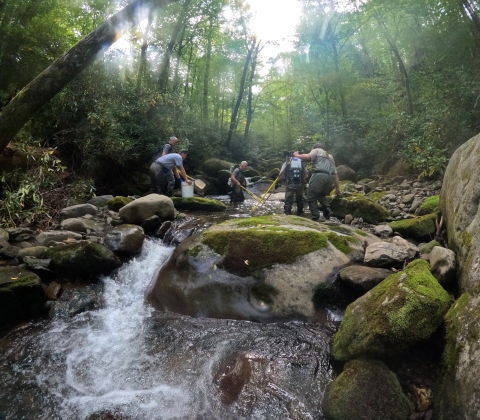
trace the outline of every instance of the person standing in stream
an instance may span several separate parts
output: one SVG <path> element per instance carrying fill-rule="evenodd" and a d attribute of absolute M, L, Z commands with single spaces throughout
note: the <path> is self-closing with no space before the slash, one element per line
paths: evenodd
<path fill-rule="evenodd" d="M 335 185 L 336 195 L 340 196 L 340 185 L 335 163 L 333 156 L 328 153 L 320 143 L 314 144 L 310 153 L 306 154 L 301 154 L 295 151 L 292 155 L 304 161 L 308 161 L 312 162 L 312 167 L 311 176 L 308 189 L 307 200 L 312 217 L 312 220 L 317 221 L 320 219 L 318 201 L 320 201 L 324 218 L 328 220 L 331 212 L 329 203 L 326 197 Z"/>

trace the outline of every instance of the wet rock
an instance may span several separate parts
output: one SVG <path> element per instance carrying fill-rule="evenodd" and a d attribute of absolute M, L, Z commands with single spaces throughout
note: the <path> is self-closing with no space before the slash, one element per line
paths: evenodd
<path fill-rule="evenodd" d="M 78 204 L 62 209 L 60 212 L 60 216 L 64 219 L 73 218 L 77 218 L 88 214 L 95 215 L 99 209 L 97 207 L 91 204 Z"/>
<path fill-rule="evenodd" d="M 340 269 L 339 276 L 342 281 L 348 284 L 353 288 L 363 293 L 367 292 L 378 284 L 390 275 L 392 274 L 392 271 L 387 269 L 377 268 L 362 266 L 351 266 Z"/>
<path fill-rule="evenodd" d="M 163 195 L 155 194 L 151 194 L 138 199 L 122 207 L 119 212 L 121 218 L 125 220 L 128 223 L 137 224 L 141 225 L 146 220 L 155 215 L 159 217 L 162 220 L 173 220 L 174 216 L 174 205 L 171 199 Z"/>
<path fill-rule="evenodd" d="M 140 226 L 124 224 L 110 230 L 105 234 L 104 243 L 105 246 L 116 254 L 121 255 L 133 255 L 141 252 L 143 243 L 145 236 L 144 230 Z"/>
<path fill-rule="evenodd" d="M 105 207 L 109 204 L 107 203 L 114 198 L 112 195 L 103 195 L 101 196 L 97 196 L 90 199 L 87 203 L 92 205 L 98 208 Z"/>
<path fill-rule="evenodd" d="M 205 316 L 235 319 L 268 320 L 312 317 L 314 313 L 312 300 L 316 285 L 334 277 L 341 267 L 349 262 L 348 255 L 356 250 L 363 250 L 362 243 L 366 240 L 379 240 L 371 235 L 361 236 L 352 228 L 333 223 L 327 226 L 294 216 L 266 216 L 247 219 L 235 220 L 211 227 L 201 234 L 195 235 L 181 243 L 161 270 L 149 298 L 158 309 L 175 311 L 193 316 Z"/>
<path fill-rule="evenodd" d="M 252 369 L 249 361 L 244 353 L 234 353 L 223 361 L 216 373 L 213 380 L 214 384 L 218 387 L 221 397 L 222 403 L 229 405 L 238 399 L 240 394 L 242 391 L 245 384 L 250 380 L 252 373 Z"/>
<path fill-rule="evenodd" d="M 20 320 L 24 320 L 40 314 L 44 313 L 44 306 L 46 298 L 42 284 L 38 275 L 22 267 L 0 267 L 0 325 L 4 326 Z"/>
<path fill-rule="evenodd" d="M 12 242 L 18 242 L 27 241 L 33 238 L 35 234 L 32 230 L 28 228 L 21 227 L 19 228 L 7 228 L 6 231 L 8 232 L 9 236 L 9 241 Z"/>
<path fill-rule="evenodd" d="M 60 296 L 62 289 L 61 285 L 53 280 L 48 286 L 45 291 L 45 293 L 47 297 L 47 299 L 52 300 L 56 300 Z"/>
<path fill-rule="evenodd" d="M 443 318 L 451 304 L 450 297 L 430 272 L 428 261 L 416 260 L 408 265 L 406 269 L 390 276 L 354 302 L 348 307 L 339 330 L 334 336 L 332 348 L 332 354 L 335 359 L 345 361 L 360 357 L 384 358 L 392 357 L 417 343 L 430 337 L 433 332 L 442 324 Z"/>
<path fill-rule="evenodd" d="M 389 214 L 385 208 L 371 200 L 358 196 L 351 196 L 332 200 L 331 203 L 332 214 L 336 217 L 343 218 L 348 214 L 350 214 L 356 218 L 361 218 L 369 223 L 379 223 L 385 221 Z"/>
<path fill-rule="evenodd" d="M 46 256 L 51 259 L 50 268 L 58 273 L 65 274 L 74 277 L 82 277 L 107 273 L 121 266 L 121 262 L 115 254 L 107 248 L 101 245 L 86 241 L 79 241 L 81 242 L 51 247 L 47 250 Z"/>
<path fill-rule="evenodd" d="M 82 239 L 82 235 L 76 232 L 64 231 L 46 231 L 38 235 L 35 240 L 37 246 L 47 246 L 54 245 L 60 242 L 66 241 L 66 242 L 74 240 L 76 241 Z"/>
<path fill-rule="evenodd" d="M 431 270 L 432 274 L 437 278 L 439 282 L 442 286 L 446 286 L 452 284 L 455 279 L 456 269 L 455 253 L 451 250 L 438 246 L 434 246 L 430 254 L 430 258 Z"/>
<path fill-rule="evenodd" d="M 27 269 L 37 272 L 40 271 L 40 272 L 45 271 L 45 270 L 49 272 L 48 267 L 50 263 L 50 259 L 40 259 L 33 257 L 28 256 L 24 257 L 24 262 Z"/>
<path fill-rule="evenodd" d="M 58 300 L 51 302 L 48 316 L 51 318 L 69 318 L 84 312 L 97 309 L 101 306 L 97 288 L 92 286 L 93 287 L 88 287 L 66 288 Z"/>
<path fill-rule="evenodd" d="M 401 420 L 408 419 L 413 410 L 412 404 L 405 395 L 395 374 L 382 362 L 373 360 L 363 360 L 359 359 L 347 363 L 342 373 L 328 386 L 323 404 L 325 420 L 345 420 L 349 419 L 368 420 L 376 419 Z"/>
<path fill-rule="evenodd" d="M 143 222 L 141 226 L 147 234 L 152 234 L 161 226 L 162 222 L 158 216 L 154 215 Z"/>
<path fill-rule="evenodd" d="M 396 236 L 388 240 L 374 243 L 370 245 L 366 248 L 364 262 L 368 265 L 374 267 L 402 267 L 405 261 L 409 261 L 415 258 L 419 253 L 418 248 L 414 245 L 400 237 Z"/>
<path fill-rule="evenodd" d="M 176 209 L 179 210 L 207 211 L 219 212 L 227 210 L 225 204 L 217 200 L 210 199 L 197 197 L 187 198 L 173 197 L 172 200 Z"/>

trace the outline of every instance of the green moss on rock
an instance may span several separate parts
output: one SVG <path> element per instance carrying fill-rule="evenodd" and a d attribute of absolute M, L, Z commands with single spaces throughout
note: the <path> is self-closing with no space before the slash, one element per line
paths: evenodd
<path fill-rule="evenodd" d="M 402 420 L 408 419 L 413 410 L 413 406 L 405 395 L 395 374 L 387 368 L 385 364 L 379 361 L 358 359 L 347 363 L 342 373 L 328 386 L 323 404 L 325 420 L 371 420 L 375 419 Z"/>
<path fill-rule="evenodd" d="M 408 219 L 400 220 L 388 223 L 388 225 L 392 228 L 394 232 L 399 232 L 402 236 L 412 238 L 417 238 L 419 239 L 427 237 L 435 233 L 436 229 L 435 222 L 437 218 L 437 214 L 434 213 L 423 216 Z"/>
<path fill-rule="evenodd" d="M 392 356 L 406 349 L 412 345 L 429 337 L 443 321 L 443 317 L 451 304 L 449 295 L 440 285 L 430 271 L 428 262 L 421 260 L 416 260 L 408 265 L 406 269 L 390 276 L 366 294 L 348 306 L 340 328 L 333 338 L 332 354 L 335 359 L 345 361 L 358 357 L 385 357 Z"/>
<path fill-rule="evenodd" d="M 117 212 L 123 207 L 133 201 L 131 198 L 122 196 L 117 196 L 110 200 L 109 200 L 107 204 L 110 211 L 111 210 Z"/>
<path fill-rule="evenodd" d="M 421 244 L 418 245 L 418 248 L 421 254 L 428 254 L 432 252 L 433 247 L 437 246 L 441 247 L 441 244 L 437 241 L 433 240 L 429 242 Z"/>
<path fill-rule="evenodd" d="M 428 197 L 424 200 L 419 208 L 416 213 L 418 216 L 422 216 L 434 213 L 438 214 L 440 212 L 439 205 L 439 197 L 437 194 L 436 196 L 432 196 Z"/>
<path fill-rule="evenodd" d="M 177 210 L 205 211 L 218 212 L 227 210 L 225 204 L 217 200 L 210 199 L 198 197 L 185 198 L 177 197 L 172 197 L 172 199 L 174 206 Z"/>
<path fill-rule="evenodd" d="M 386 191 L 377 191 L 370 194 L 367 197 L 367 198 L 377 203 L 379 203 L 382 198 L 386 195 Z"/>
<path fill-rule="evenodd" d="M 353 195 L 348 197 L 344 197 L 337 199 L 333 199 L 330 204 L 333 214 L 338 217 L 345 217 L 348 213 L 357 218 L 363 218 L 363 220 L 369 223 L 379 223 L 385 221 L 389 215 L 388 211 L 382 206 L 369 199 L 362 196 Z"/>
<path fill-rule="evenodd" d="M 233 163 L 219 159 L 215 158 L 211 158 L 211 159 L 206 160 L 203 165 L 203 172 L 209 176 L 212 177 L 217 177 L 220 170 L 225 170 L 230 171 L 230 167 L 234 164 Z"/>

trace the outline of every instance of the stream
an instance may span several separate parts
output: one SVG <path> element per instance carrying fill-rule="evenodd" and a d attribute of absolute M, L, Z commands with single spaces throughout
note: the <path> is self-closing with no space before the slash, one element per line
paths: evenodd
<path fill-rule="evenodd" d="M 59 419 L 84 420 L 123 419 L 323 419 L 321 405 L 326 385 L 332 381 L 333 373 L 329 358 L 329 343 L 335 328 L 333 319 L 327 316 L 315 323 L 294 322 L 265 324 L 221 319 L 193 318 L 172 313 L 156 311 L 145 302 L 145 296 L 157 272 L 174 250 L 157 239 L 146 239 L 141 254 L 110 275 L 101 278 L 103 287 L 101 308 L 69 317 L 36 321 L 18 327 L 0 338 L 0 419 Z M 229 206 L 227 217 L 247 217 L 254 200 L 246 200 L 245 205 Z M 265 205 L 262 214 L 281 211 L 281 202 Z M 221 221 L 225 216 L 213 215 L 208 223 Z"/>

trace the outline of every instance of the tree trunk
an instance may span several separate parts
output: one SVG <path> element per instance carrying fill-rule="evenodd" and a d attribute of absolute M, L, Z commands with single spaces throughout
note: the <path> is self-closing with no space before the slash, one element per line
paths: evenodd
<path fill-rule="evenodd" d="M 248 68 L 252 53 L 255 47 L 256 42 L 256 38 L 254 36 L 251 47 L 248 50 L 242 75 L 240 83 L 239 91 L 236 103 L 234 107 L 231 119 L 229 130 L 227 135 L 226 144 L 227 150 L 230 146 L 230 144 L 233 133 L 236 129 L 237 116 L 243 97 L 245 86 L 245 81 Z"/>
<path fill-rule="evenodd" d="M 466 11 L 473 22 L 477 31 L 480 33 L 480 20 L 474 8 L 470 2 L 469 0 L 461 0 L 461 2 Z"/>
<path fill-rule="evenodd" d="M 208 112 L 208 94 L 209 86 L 210 70 L 211 54 L 212 48 L 213 26 L 213 17 L 210 20 L 207 43 L 206 58 L 204 78 L 203 98 L 202 103 L 202 116 L 204 120 L 208 120 L 209 117 Z"/>
<path fill-rule="evenodd" d="M 8 105 L 3 108 L 0 114 L 0 154 L 30 118 L 56 95 L 59 91 L 94 61 L 98 53 L 110 46 L 133 26 L 139 23 L 146 16 L 139 11 L 154 7 L 161 6 L 177 0 L 137 0 L 114 15 L 80 41 L 33 80 L 16 95 Z"/>
<path fill-rule="evenodd" d="M 136 88 L 138 92 L 140 90 L 147 64 L 146 54 L 148 46 L 148 37 L 153 20 L 153 10 L 149 10 L 148 19 L 146 27 L 143 36 L 143 41 L 141 49 L 140 61 L 138 73 L 137 78 L 137 84 Z"/>
<path fill-rule="evenodd" d="M 248 94 L 246 116 L 246 121 L 244 137 L 244 142 L 246 142 L 248 138 L 249 130 L 253 116 L 254 111 L 252 106 L 253 92 L 252 90 L 258 56 L 260 50 L 260 46 L 261 42 L 259 42 L 252 57 L 251 70 L 249 81 Z"/>
<path fill-rule="evenodd" d="M 183 29 L 180 38 L 177 51 L 177 60 L 175 70 L 174 79 L 173 92 L 177 92 L 179 90 L 180 82 L 181 84 L 181 79 L 179 75 L 179 71 L 182 54 L 183 49 L 185 45 L 184 43 L 185 29 L 185 25 L 183 25 Z"/>
<path fill-rule="evenodd" d="M 185 0 L 182 11 L 178 17 L 176 23 L 166 50 L 159 67 L 159 76 L 158 81 L 160 90 L 164 92 L 168 90 L 168 86 L 170 73 L 170 59 L 173 52 L 174 46 L 179 34 L 182 29 L 189 4 L 191 3 L 191 0 Z"/>
<path fill-rule="evenodd" d="M 184 90 L 184 95 L 185 101 L 189 102 L 188 101 L 189 97 L 189 88 L 188 90 L 189 85 L 189 81 L 191 69 L 193 54 L 193 50 L 194 46 L 192 41 L 191 45 L 188 63 L 185 83 Z"/>

